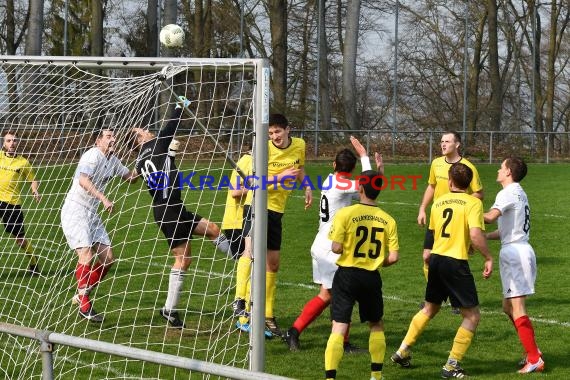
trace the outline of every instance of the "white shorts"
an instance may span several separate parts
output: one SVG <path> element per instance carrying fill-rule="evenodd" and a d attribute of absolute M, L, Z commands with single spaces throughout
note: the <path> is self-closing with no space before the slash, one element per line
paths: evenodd
<path fill-rule="evenodd" d="M 320 284 L 326 289 L 332 289 L 332 284 L 335 273 L 338 267 L 336 264 L 339 255 L 332 252 L 331 249 L 332 242 L 326 237 L 321 235 L 317 235 L 311 247 L 311 251 L 313 272 L 313 281 L 318 284 Z"/>
<path fill-rule="evenodd" d="M 64 234 L 71 249 L 90 247 L 97 243 L 109 246 L 111 245 L 110 239 L 100 218 L 96 211 L 92 211 L 74 202 L 64 202 L 61 212 L 61 224 Z"/>
<path fill-rule="evenodd" d="M 502 246 L 499 254 L 500 274 L 504 298 L 510 298 L 534 294 L 535 291 L 534 287 L 536 278 L 537 270 L 535 254 L 531 245 L 527 243 L 510 243 Z"/>

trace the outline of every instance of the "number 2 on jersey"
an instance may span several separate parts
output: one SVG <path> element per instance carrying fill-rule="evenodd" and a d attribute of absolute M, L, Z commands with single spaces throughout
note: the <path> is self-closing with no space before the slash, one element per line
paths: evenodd
<path fill-rule="evenodd" d="M 453 214 L 453 209 L 449 208 L 447 208 L 443 210 L 443 217 L 445 220 L 443 224 L 441 233 L 441 237 L 449 238 L 451 236 L 450 235 L 446 230 L 447 227 L 451 221 Z"/>

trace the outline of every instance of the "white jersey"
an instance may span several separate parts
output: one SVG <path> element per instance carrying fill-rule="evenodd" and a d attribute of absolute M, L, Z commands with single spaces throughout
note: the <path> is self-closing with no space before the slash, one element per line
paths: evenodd
<path fill-rule="evenodd" d="M 501 241 L 502 244 L 528 242 L 530 229 L 530 210 L 528 200 L 526 194 L 520 184 L 516 182 L 508 185 L 499 192 L 496 197 L 495 202 L 492 207 L 500 211 L 501 215 L 498 219 L 498 228 Z"/>
<path fill-rule="evenodd" d="M 100 202 L 99 200 L 91 195 L 79 185 L 79 179 L 81 173 L 87 174 L 97 190 L 104 193 L 107 183 L 115 176 L 123 177 L 129 173 L 129 169 L 123 165 L 116 156 L 112 155 L 108 157 L 103 154 L 99 148 L 93 147 L 84 153 L 81 157 L 74 175 L 71 187 L 66 197 L 65 202 L 72 201 L 94 211 L 96 210 Z"/>
<path fill-rule="evenodd" d="M 328 238 L 328 234 L 331 226 L 333 218 L 337 211 L 342 208 L 350 205 L 352 201 L 358 199 L 358 185 L 354 180 L 350 180 L 351 186 L 346 185 L 350 181 L 346 180 L 339 182 L 336 174 L 333 173 L 328 175 L 323 184 L 320 197 L 319 225 L 318 234 L 322 234 Z M 361 157 L 362 171 L 371 170 L 370 159 L 367 156 Z"/>

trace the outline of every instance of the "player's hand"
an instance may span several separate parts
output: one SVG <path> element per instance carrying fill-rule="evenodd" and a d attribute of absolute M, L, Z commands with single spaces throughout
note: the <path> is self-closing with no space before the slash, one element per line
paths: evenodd
<path fill-rule="evenodd" d="M 32 193 L 34 198 L 37 203 L 39 203 L 41 200 L 41 194 L 40 196 L 39 192 L 36 191 Z"/>
<path fill-rule="evenodd" d="M 104 198 L 102 201 L 103 206 L 104 210 L 110 212 L 108 213 L 112 213 L 113 208 L 114 204 L 114 203 L 109 200 L 110 199 Z"/>
<path fill-rule="evenodd" d="M 378 173 L 382 175 L 384 174 L 384 166 L 382 154 L 381 154 L 377 152 L 375 154 L 375 159 Z"/>
<path fill-rule="evenodd" d="M 305 191 L 305 210 L 307 210 L 310 206 L 311 208 L 313 198 L 312 195 L 312 191 L 310 188 L 306 188 Z"/>
<path fill-rule="evenodd" d="M 353 136 L 350 136 L 350 140 L 359 157 L 363 157 L 367 156 L 367 154 L 366 150 L 363 145 L 359 142 L 360 141 Z"/>
<path fill-rule="evenodd" d="M 280 179 L 281 178 L 288 177 L 295 177 L 295 180 L 299 174 L 301 171 L 302 170 L 294 167 L 289 167 L 279 174 Z"/>
<path fill-rule="evenodd" d="M 483 278 L 486 279 L 487 279 L 491 276 L 493 269 L 493 259 L 490 257 L 485 259 L 483 274 Z"/>
<path fill-rule="evenodd" d="M 424 210 L 420 210 L 418 214 L 417 221 L 417 223 L 421 226 L 425 226 L 426 222 L 426 213 Z"/>

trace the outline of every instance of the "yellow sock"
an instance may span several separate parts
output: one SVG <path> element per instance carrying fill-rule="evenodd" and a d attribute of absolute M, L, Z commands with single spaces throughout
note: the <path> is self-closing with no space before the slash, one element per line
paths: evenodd
<path fill-rule="evenodd" d="M 252 259 L 249 257 L 241 256 L 238 261 L 236 272 L 236 289 L 235 298 L 246 299 L 247 285 L 250 279 Z"/>
<path fill-rule="evenodd" d="M 28 240 L 24 240 L 24 246 L 22 247 L 27 255 L 30 256 L 30 264 L 34 265 L 37 264 L 37 259 L 35 255 L 33 253 L 33 248 L 31 244 Z"/>
<path fill-rule="evenodd" d="M 344 353 L 344 349 L 343 345 L 344 339 L 343 335 L 336 333 L 331 333 L 328 340 L 325 352 L 325 371 L 327 379 L 332 379 L 336 378 L 336 371 Z"/>
<path fill-rule="evenodd" d="M 428 275 L 429 267 L 424 261 L 423 267 L 423 271 L 426 281 L 428 280 Z"/>
<path fill-rule="evenodd" d="M 265 314 L 266 318 L 274 318 L 274 306 L 275 296 L 277 272 L 266 272 L 266 303 Z"/>
<path fill-rule="evenodd" d="M 251 312 L 251 301 L 250 303 L 251 297 L 251 282 L 247 280 L 246 287 L 245 299 L 246 301 L 246 310 L 248 314 Z M 238 321 L 242 324 L 249 323 L 249 317 L 245 316 L 240 316 Z"/>
<path fill-rule="evenodd" d="M 430 318 L 420 310 L 413 318 L 410 324 L 406 335 L 402 343 L 409 347 L 413 346 L 426 327 L 430 320 Z"/>
<path fill-rule="evenodd" d="M 449 357 L 450 359 L 454 359 L 460 362 L 463 358 L 471 343 L 474 333 L 460 326 L 457 331 Z"/>
<path fill-rule="evenodd" d="M 375 331 L 370 333 L 369 342 L 369 350 L 371 357 L 371 379 L 380 380 L 382 379 L 382 375 L 383 363 L 385 357 L 386 347 L 385 335 L 383 331 Z"/>

